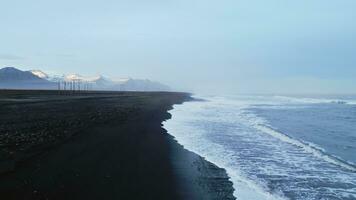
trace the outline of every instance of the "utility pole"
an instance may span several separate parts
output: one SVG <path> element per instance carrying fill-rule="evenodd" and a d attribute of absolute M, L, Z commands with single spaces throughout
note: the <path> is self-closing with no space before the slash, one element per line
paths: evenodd
<path fill-rule="evenodd" d="M 58 90 L 59 95 L 61 92 L 61 84 L 60 79 L 57 84 Z"/>

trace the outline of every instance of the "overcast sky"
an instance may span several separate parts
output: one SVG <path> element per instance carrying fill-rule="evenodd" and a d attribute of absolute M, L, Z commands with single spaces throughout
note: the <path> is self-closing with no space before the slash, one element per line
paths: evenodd
<path fill-rule="evenodd" d="M 176 88 L 195 92 L 264 93 L 356 93 L 356 0 L 186 0 L 74 0 L 49 1 L 45 0 L 0 0 L 0 67 L 12 66 L 22 69 L 39 69 L 52 73 L 79 73 L 85 75 L 101 74 L 112 77 L 123 77 L 146 78 L 162 82 Z"/>

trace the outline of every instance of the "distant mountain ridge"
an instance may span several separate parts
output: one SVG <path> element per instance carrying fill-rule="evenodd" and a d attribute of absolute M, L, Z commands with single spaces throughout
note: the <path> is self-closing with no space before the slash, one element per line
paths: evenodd
<path fill-rule="evenodd" d="M 0 69 L 0 89 L 58 89 L 58 83 L 63 83 L 80 82 L 84 84 L 89 85 L 92 90 L 124 91 L 168 91 L 171 89 L 169 87 L 160 83 L 148 80 L 144 80 L 128 78 L 124 78 L 117 80 L 112 80 L 106 77 L 99 75 L 100 76 L 89 77 L 83 76 L 79 74 L 59 75 L 50 75 L 40 70 L 22 71 L 13 67 L 7 67 Z"/>
<path fill-rule="evenodd" d="M 52 89 L 56 88 L 56 84 L 45 79 L 39 77 L 33 74 L 32 72 L 28 71 L 22 71 L 13 67 L 7 67 L 0 69 L 0 88 L 3 89 Z"/>
<path fill-rule="evenodd" d="M 0 81 L 15 81 L 13 80 L 22 81 L 44 81 L 44 80 L 35 75 L 31 72 L 27 71 L 22 71 L 12 67 L 6 67 L 1 69 L 0 70 Z"/>

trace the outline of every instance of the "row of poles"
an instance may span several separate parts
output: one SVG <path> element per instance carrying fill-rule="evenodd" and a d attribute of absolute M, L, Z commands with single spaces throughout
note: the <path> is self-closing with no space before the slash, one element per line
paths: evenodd
<path fill-rule="evenodd" d="M 59 92 L 64 91 L 70 91 L 74 93 L 75 92 L 82 92 L 89 91 L 93 90 L 93 84 L 90 82 L 82 81 L 79 80 L 75 81 L 58 81 L 57 89 Z"/>

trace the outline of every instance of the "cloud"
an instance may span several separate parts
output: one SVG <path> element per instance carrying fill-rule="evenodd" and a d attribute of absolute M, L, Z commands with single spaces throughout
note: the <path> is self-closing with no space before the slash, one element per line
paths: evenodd
<path fill-rule="evenodd" d="M 14 55 L 8 54 L 0 54 L 0 60 L 22 60 L 26 58 L 23 57 Z"/>

